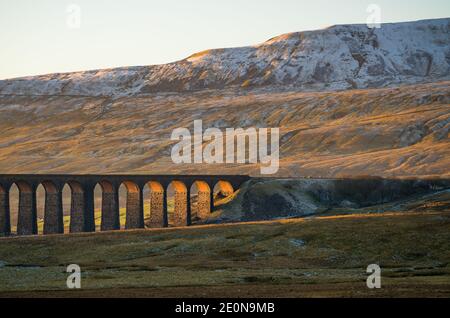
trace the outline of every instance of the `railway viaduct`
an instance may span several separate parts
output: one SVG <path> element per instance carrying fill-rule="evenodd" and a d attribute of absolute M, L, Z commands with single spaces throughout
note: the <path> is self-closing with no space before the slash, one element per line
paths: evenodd
<path fill-rule="evenodd" d="M 173 217 L 173 226 L 189 226 L 191 221 L 191 189 L 194 183 L 197 187 L 197 215 L 201 218 L 207 217 L 212 211 L 214 207 L 214 188 L 224 196 L 229 196 L 245 182 L 249 180 L 250 176 L 240 175 L 226 175 L 220 176 L 204 175 L 33 175 L 9 175 L 1 174 L 0 179 L 0 236 L 9 236 L 11 232 L 9 192 L 14 183 L 19 190 L 19 200 L 17 230 L 17 235 L 38 235 L 37 220 L 36 190 L 40 184 L 45 190 L 44 234 L 64 234 L 62 195 L 65 184 L 69 185 L 71 192 L 70 227 L 70 233 L 95 232 L 94 197 L 95 186 L 100 185 L 102 192 L 101 221 L 101 231 L 120 230 L 119 196 L 119 188 L 123 183 L 127 188 L 126 202 L 126 229 L 140 229 L 145 228 L 144 219 L 144 211 L 143 189 L 147 184 L 150 190 L 150 220 L 148 224 L 152 228 L 168 227 L 168 207 L 167 202 L 169 185 L 173 191 L 174 204 Z"/>

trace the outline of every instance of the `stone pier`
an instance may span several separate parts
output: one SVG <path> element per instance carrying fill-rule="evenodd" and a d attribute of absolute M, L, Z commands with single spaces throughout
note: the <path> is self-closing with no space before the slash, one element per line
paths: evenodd
<path fill-rule="evenodd" d="M 0 236 L 6 236 L 10 235 L 11 231 L 10 217 L 9 204 L 9 191 L 4 188 L 4 187 L 0 185 Z"/>
<path fill-rule="evenodd" d="M 70 233 L 95 232 L 94 197 L 94 190 L 96 185 L 100 185 L 102 192 L 101 221 L 100 231 L 112 231 L 121 229 L 119 207 L 119 188 L 123 183 L 127 188 L 126 202 L 126 220 L 124 225 L 125 229 L 141 229 L 145 227 L 143 208 L 145 203 L 150 205 L 150 215 L 146 225 L 151 228 L 161 228 L 169 226 L 183 227 L 191 225 L 191 187 L 195 183 L 198 189 L 198 214 L 204 219 L 208 218 L 214 206 L 214 195 L 213 190 L 215 185 L 225 180 L 237 188 L 251 178 L 247 176 L 234 175 L 230 176 L 218 176 L 206 175 L 202 176 L 186 175 L 20 175 L 2 174 L 0 178 L 0 236 L 7 236 L 11 234 L 10 195 L 10 190 L 13 185 L 17 185 L 19 191 L 18 200 L 17 235 L 38 235 L 36 197 L 36 190 L 41 184 L 45 190 L 44 234 L 64 234 L 64 223 L 62 190 L 65 185 L 69 185 L 71 192 L 70 223 L 69 229 Z M 169 221 L 168 214 L 168 192 L 170 184 L 173 189 L 174 210 Z M 143 192 L 145 185 L 149 185 L 150 190 L 149 201 L 145 202 Z"/>
<path fill-rule="evenodd" d="M 142 191 L 137 184 L 133 183 L 129 181 L 124 182 L 127 189 L 126 214 L 126 229 L 135 229 L 144 228 L 143 204 L 142 195 Z"/>
<path fill-rule="evenodd" d="M 181 227 L 189 225 L 188 215 L 187 200 L 187 188 L 183 182 L 177 181 L 172 182 L 174 193 L 174 209 L 172 219 L 172 225 L 176 227 Z"/>
<path fill-rule="evenodd" d="M 118 190 L 113 184 L 103 180 L 100 184 L 102 188 L 102 199 L 101 222 L 101 231 L 108 231 L 119 230 L 120 228 L 119 200 Z"/>
<path fill-rule="evenodd" d="M 57 188 L 53 183 L 49 181 L 44 181 L 43 185 L 45 189 L 45 202 L 44 225 L 44 234 L 60 234 L 64 233 L 63 211 L 62 202 L 62 189 Z"/>
<path fill-rule="evenodd" d="M 167 216 L 164 215 L 165 211 L 165 206 L 164 202 L 165 198 L 165 191 L 162 185 L 156 182 L 149 182 L 148 186 L 150 190 L 150 201 L 149 203 L 150 207 L 150 211 L 149 228 L 158 228 L 167 227 Z"/>
<path fill-rule="evenodd" d="M 25 182 L 20 181 L 16 183 L 19 189 L 19 205 L 18 214 L 17 235 L 34 235 L 38 234 L 37 223 L 36 191 L 36 188 L 31 186 Z"/>

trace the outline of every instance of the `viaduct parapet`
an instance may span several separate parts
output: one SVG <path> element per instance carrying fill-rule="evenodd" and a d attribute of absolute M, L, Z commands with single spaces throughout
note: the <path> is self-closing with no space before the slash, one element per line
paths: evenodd
<path fill-rule="evenodd" d="M 64 234 L 63 201 L 62 194 L 64 186 L 69 185 L 71 192 L 70 225 L 70 233 L 95 232 L 94 193 L 95 186 L 100 185 L 102 192 L 101 221 L 101 231 L 120 230 L 119 189 L 122 184 L 126 186 L 126 229 L 140 229 L 145 228 L 144 219 L 144 206 L 143 189 L 147 184 L 149 189 L 150 221 L 146 224 L 152 228 L 160 228 L 169 226 L 168 213 L 168 190 L 170 185 L 173 190 L 173 226 L 187 226 L 191 224 L 191 188 L 195 183 L 197 190 L 196 214 L 200 218 L 206 218 L 214 210 L 214 196 L 219 193 L 223 196 L 229 196 L 245 182 L 251 179 L 247 175 L 225 175 L 221 176 L 207 175 L 32 175 L 8 175 L 2 174 L 0 178 L 0 236 L 7 236 L 11 234 L 10 202 L 9 195 L 11 187 L 15 184 L 19 191 L 17 235 L 38 235 L 36 190 L 40 184 L 45 190 L 44 234 Z"/>

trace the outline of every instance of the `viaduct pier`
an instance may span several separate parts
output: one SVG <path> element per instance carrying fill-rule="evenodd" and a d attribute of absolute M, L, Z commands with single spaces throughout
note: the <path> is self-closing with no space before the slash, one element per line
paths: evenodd
<path fill-rule="evenodd" d="M 94 189 L 98 184 L 102 189 L 101 219 L 101 231 L 120 230 L 119 196 L 119 189 L 121 185 L 125 185 L 127 191 L 126 198 L 126 229 L 140 229 L 145 228 L 144 219 L 144 205 L 143 190 L 146 185 L 149 189 L 150 221 L 146 224 L 152 228 L 168 227 L 168 188 L 172 188 L 174 205 L 173 214 L 173 226 L 189 226 L 191 221 L 191 189 L 195 183 L 197 190 L 197 214 L 201 217 L 207 217 L 214 208 L 214 195 L 218 193 L 226 197 L 232 194 L 245 182 L 251 180 L 249 176 L 241 175 L 89 175 L 19 175 L 0 174 L 0 236 L 7 236 L 11 234 L 10 199 L 9 193 L 12 186 L 16 185 L 19 191 L 17 235 L 38 235 L 36 190 L 41 184 L 45 190 L 45 205 L 43 234 L 64 234 L 63 199 L 62 193 L 64 186 L 69 185 L 71 193 L 70 222 L 70 233 L 95 232 L 94 195 Z"/>

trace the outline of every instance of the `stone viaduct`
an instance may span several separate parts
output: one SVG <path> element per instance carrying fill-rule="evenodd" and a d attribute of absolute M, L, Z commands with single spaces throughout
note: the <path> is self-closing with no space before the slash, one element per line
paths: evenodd
<path fill-rule="evenodd" d="M 150 208 L 150 228 L 168 227 L 168 207 L 167 202 L 169 185 L 173 191 L 174 204 L 173 217 L 173 226 L 188 226 L 191 222 L 191 189 L 194 183 L 197 187 L 197 217 L 204 218 L 209 215 L 214 207 L 214 188 L 224 196 L 229 196 L 251 177 L 243 175 L 226 175 L 222 176 L 204 175 L 33 175 L 8 175 L 2 174 L 0 178 L 0 236 L 9 236 L 11 232 L 9 192 L 14 183 L 19 190 L 19 197 L 17 235 L 34 235 L 38 234 L 37 219 L 36 190 L 40 184 L 45 190 L 44 234 L 64 234 L 62 195 L 65 184 L 69 185 L 71 192 L 70 233 L 95 232 L 94 199 L 94 189 L 99 184 L 102 191 L 101 222 L 101 231 L 120 230 L 119 197 L 119 188 L 123 183 L 127 189 L 126 204 L 126 229 L 144 229 L 144 208 L 143 189 L 147 184 L 150 190 L 149 200 Z"/>

